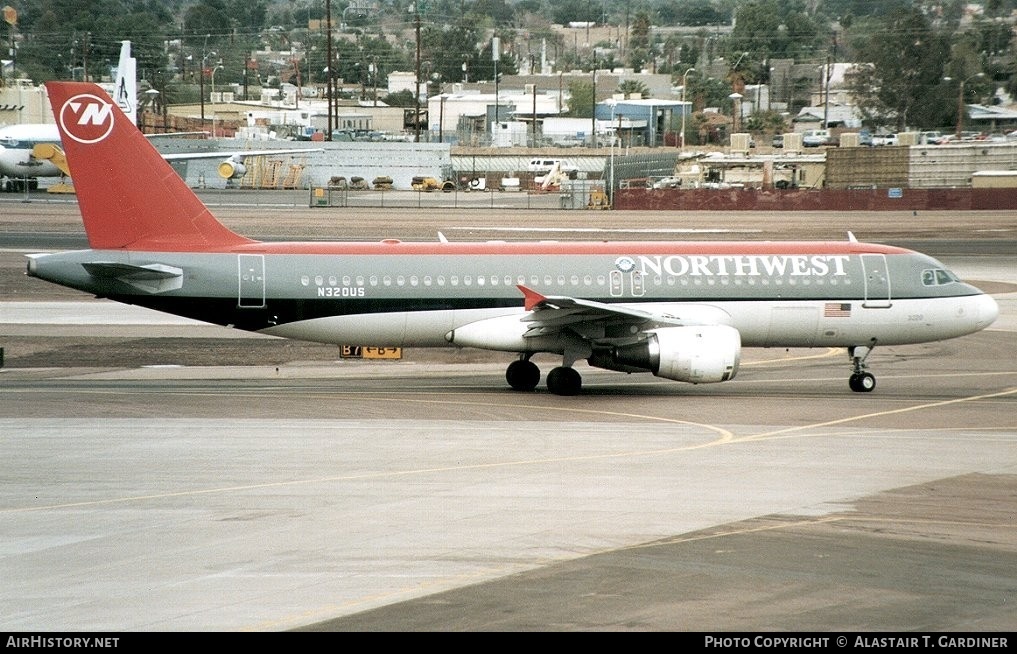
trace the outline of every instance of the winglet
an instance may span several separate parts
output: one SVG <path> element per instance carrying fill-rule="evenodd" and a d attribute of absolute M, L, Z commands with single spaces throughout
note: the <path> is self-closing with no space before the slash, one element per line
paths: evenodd
<path fill-rule="evenodd" d="M 848 231 L 847 233 L 848 237 L 848 241 L 852 243 L 856 243 L 858 242 L 855 236 L 852 231 Z"/>
<path fill-rule="evenodd" d="M 166 250 L 202 251 L 228 248 L 254 242 L 234 233 L 213 217 L 201 201 L 102 89 L 94 84 L 73 82 L 47 82 L 46 86 L 73 181 L 89 244 L 93 249 Z"/>
<path fill-rule="evenodd" d="M 530 311 L 534 309 L 538 305 L 546 301 L 546 297 L 539 293 L 522 285 L 517 285 L 517 288 L 524 294 L 524 306 L 525 310 Z"/>

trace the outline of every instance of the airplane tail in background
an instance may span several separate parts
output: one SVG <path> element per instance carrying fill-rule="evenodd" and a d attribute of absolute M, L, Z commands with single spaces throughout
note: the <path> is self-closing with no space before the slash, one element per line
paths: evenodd
<path fill-rule="evenodd" d="M 137 105 L 138 99 L 136 69 L 136 59 L 131 56 L 131 42 L 126 40 L 122 43 L 114 89 L 114 95 L 117 104 L 132 123 L 137 125 Z"/>
<path fill-rule="evenodd" d="M 103 90 L 94 84 L 75 82 L 47 82 L 46 86 L 74 183 L 87 237 L 92 248 L 162 251 L 210 251 L 253 242 L 229 230 L 214 217 L 178 174 Z"/>

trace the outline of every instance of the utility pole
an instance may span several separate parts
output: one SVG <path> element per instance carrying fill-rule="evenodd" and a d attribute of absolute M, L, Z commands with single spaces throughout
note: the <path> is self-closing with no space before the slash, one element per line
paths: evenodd
<path fill-rule="evenodd" d="M 596 98 L 597 64 L 596 58 L 594 58 L 592 78 L 591 118 L 591 148 L 597 148 L 596 135 L 596 110 L 597 102 Z"/>
<path fill-rule="evenodd" d="M 327 132 L 325 136 L 325 140 L 332 141 L 333 123 L 333 101 L 334 91 L 332 41 L 331 14 L 331 0 L 325 0 L 326 8 L 326 38 L 327 64 L 326 68 L 327 76 Z"/>
<path fill-rule="evenodd" d="M 421 64 L 421 22 L 419 10 L 416 3 L 414 4 L 415 18 L 415 34 L 416 44 L 415 67 L 415 113 L 414 118 L 415 142 L 419 142 L 420 138 L 420 86 Z"/>
<path fill-rule="evenodd" d="M 532 134 L 531 143 L 531 147 L 537 147 L 536 117 L 537 115 L 536 109 L 537 105 L 537 98 L 536 83 L 534 83 L 532 93 L 532 111 L 531 130 Z"/>
<path fill-rule="evenodd" d="M 492 55 L 495 86 L 495 111 L 494 120 L 497 130 L 497 126 L 499 122 L 499 86 L 498 63 L 500 56 L 500 37 L 493 37 L 492 42 Z"/>
<path fill-rule="evenodd" d="M 84 37 L 82 55 L 83 53 L 83 81 L 88 83 L 88 59 L 90 43 L 90 32 L 86 32 Z"/>
<path fill-rule="evenodd" d="M 830 82 L 832 75 L 832 58 L 828 55 L 824 74 L 825 80 L 824 103 L 824 120 L 823 129 L 829 129 L 829 124 L 828 116 L 829 114 L 829 100 Z"/>

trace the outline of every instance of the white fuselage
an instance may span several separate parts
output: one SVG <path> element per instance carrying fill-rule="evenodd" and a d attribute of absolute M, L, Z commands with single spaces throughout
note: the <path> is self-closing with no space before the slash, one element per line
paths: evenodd
<path fill-rule="evenodd" d="M 57 126 L 53 124 L 22 124 L 0 128 L 0 176 L 15 179 L 31 179 L 41 177 L 59 177 L 62 173 L 51 161 L 35 158 L 31 152 L 36 145 L 46 143 L 59 145 L 60 139 Z"/>
<path fill-rule="evenodd" d="M 565 246 L 542 245 L 527 249 L 503 245 L 435 244 L 355 244 L 342 253 L 330 253 L 331 244 L 286 246 L 254 244 L 226 253 L 90 251 L 35 257 L 29 267 L 32 274 L 125 302 L 277 336 L 330 343 L 409 347 L 468 346 L 511 351 L 556 351 L 563 347 L 553 339 L 527 337 L 521 285 L 547 295 L 589 299 L 620 311 L 640 311 L 652 316 L 654 325 L 726 325 L 738 330 L 746 347 L 813 347 L 919 343 L 956 337 L 982 330 L 998 316 L 995 300 L 951 276 L 934 258 L 908 251 L 851 252 L 844 248 L 808 254 L 775 254 L 762 250 L 716 250 L 723 254 L 642 254 L 612 245 L 594 245 L 589 251 L 564 252 Z M 624 341 L 626 335 L 584 325 L 582 336 L 594 342 L 609 339 Z M 482 330 L 464 329 L 483 320 Z"/>

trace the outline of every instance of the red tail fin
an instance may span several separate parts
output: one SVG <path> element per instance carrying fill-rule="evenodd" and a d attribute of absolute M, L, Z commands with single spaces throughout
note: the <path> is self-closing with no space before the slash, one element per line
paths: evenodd
<path fill-rule="evenodd" d="M 203 250 L 218 249 L 253 242 L 234 233 L 216 220 L 196 195 L 101 88 L 93 84 L 68 82 L 48 82 L 46 86 L 67 159 L 90 246 L 96 249 L 171 250 Z"/>

